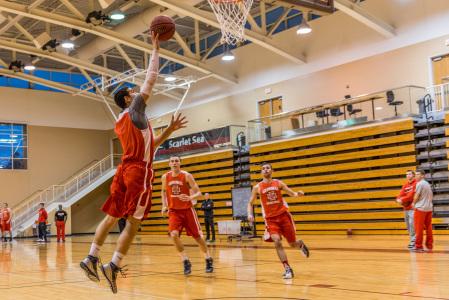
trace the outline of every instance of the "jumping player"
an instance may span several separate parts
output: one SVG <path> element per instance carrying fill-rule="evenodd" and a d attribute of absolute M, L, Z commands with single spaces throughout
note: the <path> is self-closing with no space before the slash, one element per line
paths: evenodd
<path fill-rule="evenodd" d="M 205 256 L 206 264 L 206 273 L 213 273 L 213 260 L 210 255 L 202 234 L 200 223 L 193 205 L 196 204 L 196 200 L 202 196 L 201 192 L 192 175 L 185 171 L 181 170 L 181 162 L 180 157 L 172 156 L 169 160 L 169 165 L 172 170 L 162 175 L 162 215 L 164 216 L 168 210 L 169 224 L 169 233 L 183 262 L 184 268 L 184 274 L 187 275 L 191 273 L 191 263 L 184 249 L 180 236 L 184 227 L 188 236 L 192 236 L 198 244 L 200 249 Z"/>
<path fill-rule="evenodd" d="M 248 204 L 248 221 L 254 222 L 253 209 L 253 205 L 259 194 L 262 206 L 262 210 L 266 226 L 266 232 L 264 237 L 266 241 L 273 241 L 279 258 L 285 268 L 284 279 L 289 279 L 294 277 L 293 271 L 288 262 L 286 254 L 281 241 L 281 235 L 286 238 L 290 246 L 300 250 L 305 257 L 309 257 L 309 251 L 303 240 L 296 240 L 296 231 L 294 222 L 291 215 L 288 210 L 288 205 L 283 199 L 281 191 L 285 191 L 290 197 L 298 197 L 304 195 L 303 191 L 295 192 L 289 188 L 286 184 L 279 180 L 272 178 L 272 166 L 268 163 L 263 163 L 261 172 L 264 179 L 253 188 L 251 198 Z"/>
<path fill-rule="evenodd" d="M 100 250 L 109 232 L 115 225 L 119 219 L 123 217 L 127 219 L 125 228 L 118 238 L 115 251 L 110 262 L 100 266 L 102 273 L 107 280 L 113 293 L 117 293 L 116 279 L 118 272 L 122 272 L 122 260 L 127 253 L 142 220 L 149 213 L 151 206 L 152 185 L 154 174 L 152 163 L 155 151 L 174 131 L 185 127 L 186 123 L 185 118 L 178 115 L 175 119 L 173 115 L 169 125 L 159 136 L 153 137 L 152 128 L 144 112 L 158 75 L 159 63 L 159 36 L 152 32 L 153 51 L 147 74 L 139 94 L 127 88 L 120 89 L 114 96 L 115 103 L 123 110 L 115 126 L 115 131 L 121 143 L 123 149 L 122 162 L 118 167 L 110 189 L 111 194 L 101 209 L 107 214 L 96 230 L 95 236 L 88 256 L 79 264 L 89 279 L 95 282 L 100 280 L 97 271 L 98 258 Z"/>
<path fill-rule="evenodd" d="M 2 226 L 1 224 L 2 229 L 3 241 L 6 242 L 7 242 L 6 232 L 7 233 L 9 233 L 9 239 L 10 243 L 12 241 L 12 237 L 11 222 L 12 214 L 11 210 L 8 206 L 8 203 L 4 203 L 4 206 L 2 210 Z"/>

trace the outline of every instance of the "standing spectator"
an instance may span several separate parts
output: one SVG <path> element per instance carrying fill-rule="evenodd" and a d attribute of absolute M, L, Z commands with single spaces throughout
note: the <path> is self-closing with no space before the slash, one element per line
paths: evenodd
<path fill-rule="evenodd" d="M 426 173 L 422 170 L 416 170 L 416 181 L 417 181 L 413 204 L 415 209 L 414 214 L 414 224 L 416 235 L 415 247 L 412 250 L 416 252 L 424 252 L 423 245 L 423 231 L 426 230 L 426 241 L 425 243 L 428 251 L 432 251 L 433 247 L 432 217 L 433 209 L 433 194 L 432 189 L 429 183 L 424 179 Z"/>
<path fill-rule="evenodd" d="M 407 182 L 403 186 L 396 200 L 397 202 L 403 206 L 404 211 L 404 215 L 405 221 L 409 235 L 409 243 L 408 248 L 411 249 L 415 247 L 415 239 L 414 220 L 414 216 L 413 203 L 416 185 L 415 174 L 414 170 L 408 170 L 406 173 Z"/>
<path fill-rule="evenodd" d="M 39 223 L 38 227 L 39 237 L 38 241 L 42 241 L 47 242 L 47 225 L 48 215 L 44 207 L 44 203 L 40 203 L 40 208 L 38 212 L 39 217 L 38 218 L 38 223 Z"/>
<path fill-rule="evenodd" d="M 213 216 L 214 218 L 213 209 L 213 202 L 210 198 L 210 197 L 209 193 L 205 193 L 204 196 L 204 200 L 202 203 L 201 208 L 204 212 L 205 223 L 206 231 L 206 241 L 215 242 L 215 234 L 214 223 Z M 210 239 L 210 232 L 212 232 L 212 239 Z"/>
<path fill-rule="evenodd" d="M 57 242 L 60 242 L 61 238 L 64 243 L 65 241 L 65 226 L 67 219 L 67 212 L 63 210 L 62 205 L 59 205 L 58 207 L 58 211 L 55 212 L 54 220 L 56 225 L 57 231 Z"/>
<path fill-rule="evenodd" d="M 11 243 L 12 239 L 11 222 L 12 216 L 12 212 L 10 208 L 8 207 L 8 203 L 4 203 L 4 206 L 2 210 L 2 222 L 1 220 L 2 226 L 1 224 L 2 229 L 3 241 L 6 242 L 7 240 L 6 234 L 8 231 L 9 235 L 9 240 Z"/>

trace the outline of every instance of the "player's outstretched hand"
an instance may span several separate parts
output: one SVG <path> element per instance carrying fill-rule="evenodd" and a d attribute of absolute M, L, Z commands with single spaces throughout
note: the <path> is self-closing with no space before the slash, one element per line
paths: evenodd
<path fill-rule="evenodd" d="M 179 198 L 182 202 L 183 201 L 187 202 L 192 201 L 192 200 L 189 195 L 184 194 L 180 194 L 182 195 L 179 195 Z"/>
<path fill-rule="evenodd" d="M 152 46 L 153 45 L 156 50 L 159 50 L 160 48 L 159 37 L 159 33 L 155 33 L 153 30 L 151 33 Z"/>
<path fill-rule="evenodd" d="M 297 192 L 296 193 L 296 197 L 299 197 L 304 196 L 304 192 L 303 191 L 299 191 Z"/>
<path fill-rule="evenodd" d="M 183 114 L 178 114 L 176 117 L 176 119 L 174 115 L 172 115 L 170 123 L 168 129 L 172 132 L 186 127 L 186 124 L 189 122 L 185 119 L 187 118 L 181 115 Z"/>

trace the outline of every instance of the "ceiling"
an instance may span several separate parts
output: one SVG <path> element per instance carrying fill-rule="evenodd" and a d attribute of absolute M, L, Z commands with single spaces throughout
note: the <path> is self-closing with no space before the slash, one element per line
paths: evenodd
<path fill-rule="evenodd" d="M 89 81 L 94 75 L 113 76 L 135 67 L 145 68 L 152 48 L 148 41 L 148 26 L 152 18 L 160 14 L 165 14 L 174 18 L 177 28 L 177 35 L 169 41 L 161 43 L 161 73 L 183 69 L 182 73 L 192 75 L 198 78 L 214 78 L 219 81 L 237 84 L 239 79 L 232 72 L 214 69 L 207 61 L 225 50 L 219 41 L 220 33 L 218 23 L 207 1 L 201 0 L 34 0 L 0 0 L 0 63 L 5 68 L 14 60 L 20 60 L 24 63 L 33 62 L 38 69 L 83 73 Z M 247 42 L 236 47 L 243 47 L 249 43 L 253 43 L 278 55 L 295 64 L 305 64 L 304 58 L 277 45 L 271 40 L 272 36 L 297 24 L 304 14 L 310 13 L 313 19 L 328 15 L 334 11 L 332 0 L 258 0 L 253 3 L 246 31 Z M 394 28 L 370 16 L 358 5 L 360 1 L 348 0 L 335 0 L 335 9 L 339 9 L 363 22 L 386 37 L 394 36 Z M 85 22 L 86 16 L 93 10 L 100 10 L 107 15 L 120 9 L 127 17 L 121 21 L 112 21 L 96 26 Z M 43 33 L 47 33 L 52 39 L 59 41 L 72 40 L 75 44 L 74 50 L 68 50 L 58 47 L 56 52 L 45 51 L 40 48 L 36 38 Z M 4 76 L 13 75 L 20 78 L 21 74 L 13 74 L 4 69 L 0 69 L 0 74 Z M 73 27 L 83 33 L 75 37 L 71 34 Z M 102 7 L 101 2 L 111 2 L 111 5 Z M 43 83 L 52 86 L 51 79 Z M 323 5 L 328 5 L 327 9 L 323 9 Z M 94 98 L 99 95 L 89 95 Z"/>

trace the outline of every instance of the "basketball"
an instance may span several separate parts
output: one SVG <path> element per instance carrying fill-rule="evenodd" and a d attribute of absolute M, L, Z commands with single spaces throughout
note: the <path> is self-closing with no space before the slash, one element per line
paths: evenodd
<path fill-rule="evenodd" d="M 150 29 L 150 30 L 155 32 L 159 34 L 159 40 L 162 41 L 167 41 L 172 38 L 175 32 L 176 28 L 176 27 L 175 23 L 171 17 L 163 15 L 154 18 L 151 24 Z"/>

